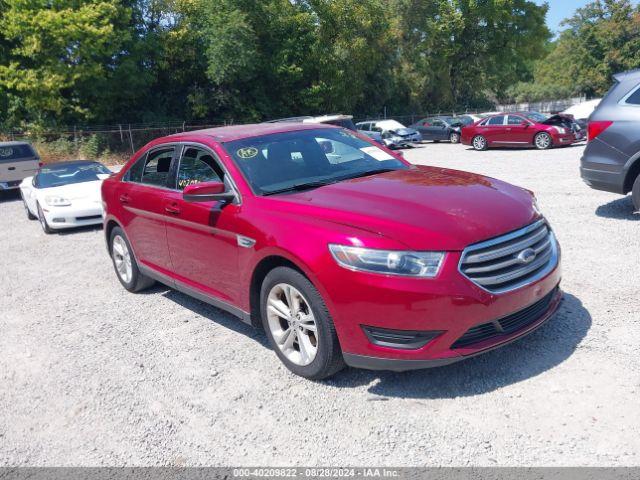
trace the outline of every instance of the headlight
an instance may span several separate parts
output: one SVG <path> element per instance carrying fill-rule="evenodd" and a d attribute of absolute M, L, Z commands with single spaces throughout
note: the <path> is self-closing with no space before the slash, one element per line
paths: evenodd
<path fill-rule="evenodd" d="M 556 126 L 554 126 L 554 127 L 559 134 L 566 134 L 566 129 L 562 127 Z"/>
<path fill-rule="evenodd" d="M 343 267 L 354 270 L 386 274 L 425 278 L 433 278 L 438 274 L 444 258 L 445 252 L 420 252 L 368 249 L 359 247 L 331 244 L 329 248 L 335 260 Z"/>
<path fill-rule="evenodd" d="M 45 198 L 45 202 L 50 206 L 67 206 L 71 205 L 71 202 L 67 199 L 63 197 L 57 196 L 46 196 Z"/>

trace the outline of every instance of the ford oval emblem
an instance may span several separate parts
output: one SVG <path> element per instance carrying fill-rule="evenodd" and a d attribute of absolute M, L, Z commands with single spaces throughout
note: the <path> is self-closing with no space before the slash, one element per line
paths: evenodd
<path fill-rule="evenodd" d="M 531 248 L 527 248 L 519 253 L 517 257 L 518 261 L 523 264 L 528 264 L 534 261 L 536 257 L 536 252 Z"/>

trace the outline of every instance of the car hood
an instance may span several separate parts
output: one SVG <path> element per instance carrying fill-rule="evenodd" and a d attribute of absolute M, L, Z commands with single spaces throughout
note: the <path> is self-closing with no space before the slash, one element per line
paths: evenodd
<path fill-rule="evenodd" d="M 406 170 L 400 170 L 346 181 L 317 188 L 312 190 L 279 196 L 282 203 L 279 209 L 283 214 L 290 208 L 289 212 L 299 217 L 303 213 L 314 220 L 324 220 L 379 234 L 403 243 L 409 248 L 419 250 L 462 250 L 468 245 L 510 232 L 533 222 L 539 215 L 534 206 L 532 194 L 526 190 L 495 179 L 475 174 L 441 168 L 419 166 Z"/>
<path fill-rule="evenodd" d="M 101 188 L 102 180 L 96 180 L 94 181 L 84 182 L 55 187 L 39 189 L 38 190 L 39 195 L 43 197 L 48 196 L 60 196 L 72 201 L 75 200 L 85 200 L 101 202 Z"/>

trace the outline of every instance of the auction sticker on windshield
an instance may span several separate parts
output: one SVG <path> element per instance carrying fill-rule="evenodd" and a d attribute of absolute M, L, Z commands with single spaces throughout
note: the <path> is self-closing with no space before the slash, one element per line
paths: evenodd
<path fill-rule="evenodd" d="M 394 160 L 394 157 L 389 154 L 383 150 L 375 146 L 370 146 L 359 149 L 364 153 L 379 161 Z"/>
<path fill-rule="evenodd" d="M 249 159 L 255 157 L 258 153 L 258 149 L 254 147 L 246 147 L 238 149 L 236 153 L 239 158 L 245 159 Z"/>

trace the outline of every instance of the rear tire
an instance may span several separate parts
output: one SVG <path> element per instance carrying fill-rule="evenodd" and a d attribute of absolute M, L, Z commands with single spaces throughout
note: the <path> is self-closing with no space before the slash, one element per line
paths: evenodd
<path fill-rule="evenodd" d="M 45 234 L 49 234 L 53 233 L 53 229 L 49 226 L 42 209 L 39 203 L 37 205 L 38 219 L 43 231 Z"/>
<path fill-rule="evenodd" d="M 537 149 L 542 150 L 550 149 L 553 145 L 553 141 L 551 137 L 548 133 L 544 132 L 539 132 L 541 133 L 536 134 L 534 138 L 534 144 Z"/>
<path fill-rule="evenodd" d="M 278 357 L 290 371 L 295 374 L 311 380 L 320 380 L 332 376 L 345 366 L 334 324 L 323 300 L 319 293 L 310 281 L 298 271 L 287 267 L 277 267 L 268 273 L 262 284 L 260 300 L 262 323 L 270 344 Z"/>
<path fill-rule="evenodd" d="M 111 232 L 109 242 L 109 250 L 117 277 L 125 289 L 133 293 L 136 293 L 148 288 L 155 284 L 155 280 L 142 274 L 138 266 L 129 242 L 121 227 L 115 227 Z"/>
<path fill-rule="evenodd" d="M 452 144 L 456 144 L 460 142 L 460 134 L 459 134 L 456 132 L 452 132 L 450 135 L 450 141 Z"/>
<path fill-rule="evenodd" d="M 472 140 L 472 145 L 474 149 L 478 151 L 482 151 L 487 150 L 488 146 L 488 142 L 487 142 L 486 138 L 481 135 L 476 135 Z"/>
<path fill-rule="evenodd" d="M 640 211 L 640 175 L 638 175 L 638 176 L 635 180 L 632 189 L 632 198 L 635 211 Z"/>

